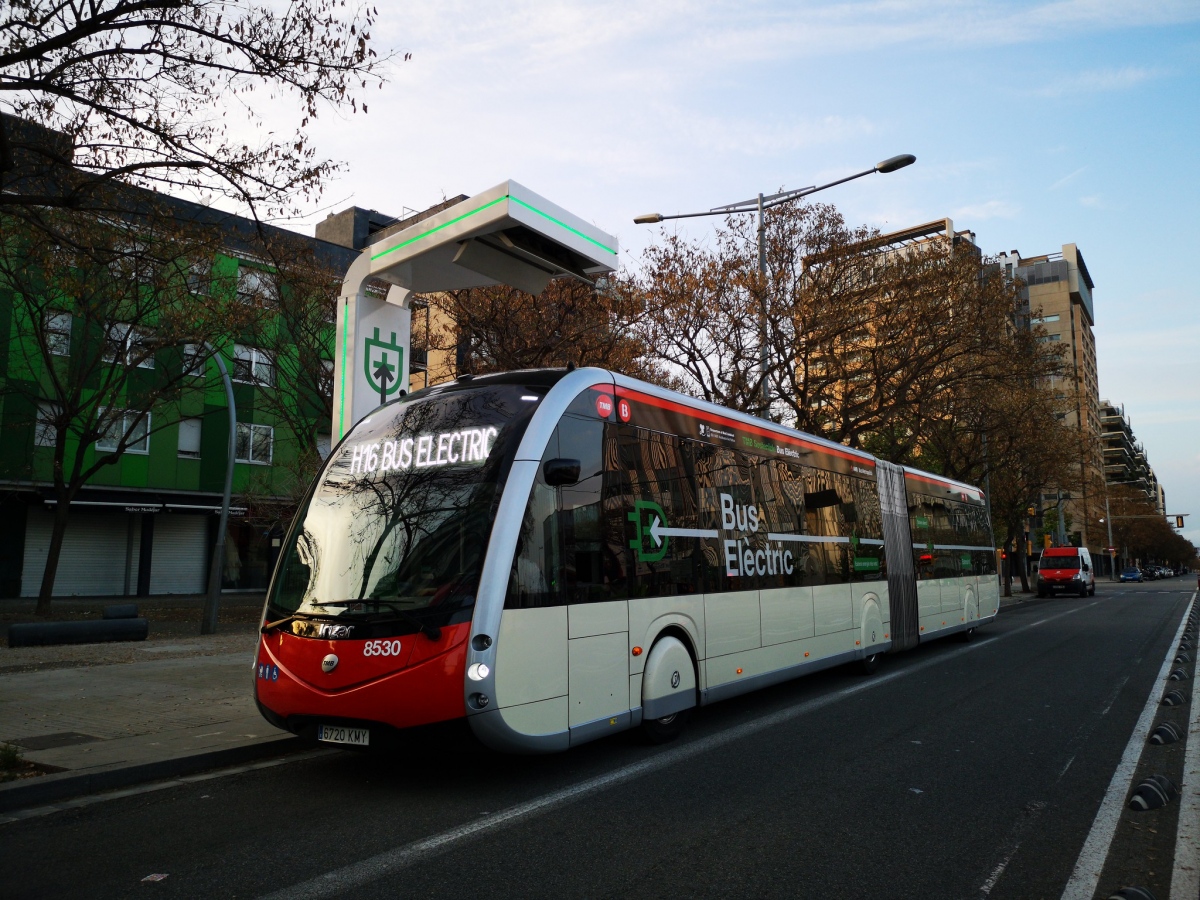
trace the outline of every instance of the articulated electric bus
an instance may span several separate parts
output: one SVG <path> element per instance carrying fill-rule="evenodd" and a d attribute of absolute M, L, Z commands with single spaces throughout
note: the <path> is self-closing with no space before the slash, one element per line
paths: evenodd
<path fill-rule="evenodd" d="M 363 746 L 385 744 L 400 730 L 464 717 L 475 735 L 492 748 L 521 752 L 553 752 L 639 724 L 653 741 L 672 738 L 692 708 L 842 663 L 860 661 L 869 673 L 881 655 L 954 633 L 969 636 L 998 613 L 996 555 L 982 492 L 974 487 L 884 462 L 859 451 L 603 370 L 583 368 L 513 372 L 435 386 L 382 406 L 354 427 L 325 463 L 288 535 L 269 590 L 256 662 L 256 699 L 264 717 L 277 726 L 318 741 Z"/>

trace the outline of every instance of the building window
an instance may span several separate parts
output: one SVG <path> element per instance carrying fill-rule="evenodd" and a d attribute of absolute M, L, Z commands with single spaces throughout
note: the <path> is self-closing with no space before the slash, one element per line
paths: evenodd
<path fill-rule="evenodd" d="M 234 355 L 234 371 L 232 377 L 234 381 L 272 387 L 275 383 L 275 367 L 272 358 L 264 350 L 239 344 L 235 344 Z"/>
<path fill-rule="evenodd" d="M 270 308 L 277 307 L 275 286 L 270 274 L 262 270 L 239 265 L 237 285 L 237 296 L 240 301 L 249 305 L 259 305 Z"/>
<path fill-rule="evenodd" d="M 188 290 L 194 294 L 206 296 L 209 292 L 209 285 L 211 273 L 211 260 L 194 260 L 187 269 L 186 278 Z"/>
<path fill-rule="evenodd" d="M 101 422 L 108 418 L 108 423 L 103 434 L 96 442 L 96 449 L 112 453 L 118 450 L 122 437 L 126 439 L 126 452 L 142 454 L 149 452 L 150 413 L 142 414 L 133 410 L 101 410 Z"/>
<path fill-rule="evenodd" d="M 1038 324 L 1051 323 L 1060 321 L 1060 317 L 1059 314 L 1053 314 L 1031 319 L 1031 324 Z"/>
<path fill-rule="evenodd" d="M 1052 334 L 1039 337 L 1038 340 L 1042 342 L 1053 342 L 1061 340 L 1061 334 Z"/>
<path fill-rule="evenodd" d="M 182 419 L 179 424 L 178 453 L 179 457 L 194 458 L 199 458 L 201 451 L 202 420 L 198 418 Z"/>
<path fill-rule="evenodd" d="M 272 460 L 273 444 L 273 430 L 272 426 L 244 423 L 237 423 L 235 458 L 238 462 L 270 465 Z"/>
<path fill-rule="evenodd" d="M 35 447 L 54 447 L 57 443 L 57 435 L 54 420 L 57 416 L 58 409 L 53 403 L 39 401 L 35 426 Z"/>
<path fill-rule="evenodd" d="M 153 354 L 147 351 L 145 337 L 138 329 L 127 323 L 115 323 L 110 326 L 106 339 L 106 347 L 103 360 L 110 363 L 120 361 L 127 365 L 135 365 L 140 368 L 153 368 L 155 364 Z"/>
<path fill-rule="evenodd" d="M 72 328 L 72 314 L 68 312 L 48 311 L 45 316 L 44 329 L 47 348 L 50 354 L 57 356 L 69 356 Z"/>
<path fill-rule="evenodd" d="M 194 377 L 203 377 L 206 373 L 206 363 L 208 354 L 205 348 L 195 344 L 185 344 L 183 348 L 183 372 Z"/>

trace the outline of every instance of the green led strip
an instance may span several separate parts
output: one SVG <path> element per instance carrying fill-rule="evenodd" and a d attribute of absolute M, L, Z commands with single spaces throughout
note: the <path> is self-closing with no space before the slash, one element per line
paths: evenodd
<path fill-rule="evenodd" d="M 576 229 L 523 201 L 516 197 L 509 195 L 511 200 L 556 224 L 570 232 L 613 255 L 617 255 L 617 251 L 610 248 L 582 232 Z"/>
<path fill-rule="evenodd" d="M 343 301 L 343 338 L 341 360 L 340 394 L 339 409 L 339 440 L 344 434 L 344 416 L 347 348 L 348 313 L 348 301 Z"/>
<path fill-rule="evenodd" d="M 424 232 L 410 239 L 371 256 L 372 261 L 411 244 L 491 207 L 505 200 L 508 196 L 502 196 L 485 204 Z"/>
<path fill-rule="evenodd" d="M 564 229 L 615 256 L 617 252 L 591 237 L 537 208 L 511 195 L 504 195 L 405 241 L 371 256 L 372 260 L 378 259 L 388 254 L 411 244 L 491 207 L 506 199 L 510 200 L 558 225 Z"/>

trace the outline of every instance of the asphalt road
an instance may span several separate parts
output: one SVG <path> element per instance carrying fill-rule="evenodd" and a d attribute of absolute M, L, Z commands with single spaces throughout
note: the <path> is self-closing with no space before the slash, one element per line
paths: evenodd
<path fill-rule="evenodd" d="M 1189 578 L 1139 585 L 1102 585 L 1097 597 L 1035 600 L 1010 609 L 968 644 L 949 638 L 887 659 L 871 678 L 845 667 L 697 711 L 684 738 L 663 748 L 644 745 L 632 735 L 620 735 L 553 757 L 515 758 L 476 749 L 425 748 L 386 758 L 337 752 L 262 770 L 104 802 L 0 827 L 0 891 L 6 898 L 339 896 L 370 897 L 727 897 L 734 896 L 1059 898 L 1114 773 L 1167 655 L 1193 588 Z M 1100 897 L 1137 877 L 1170 879 L 1172 822 L 1148 849 L 1120 828 Z"/>

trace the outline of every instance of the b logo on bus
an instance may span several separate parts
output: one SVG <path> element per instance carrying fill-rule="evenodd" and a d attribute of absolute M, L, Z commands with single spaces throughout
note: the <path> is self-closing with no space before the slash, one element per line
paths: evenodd
<path fill-rule="evenodd" d="M 629 422 L 632 414 L 631 406 L 627 400 L 622 399 L 617 402 L 617 410 L 619 419 L 623 422 Z"/>

